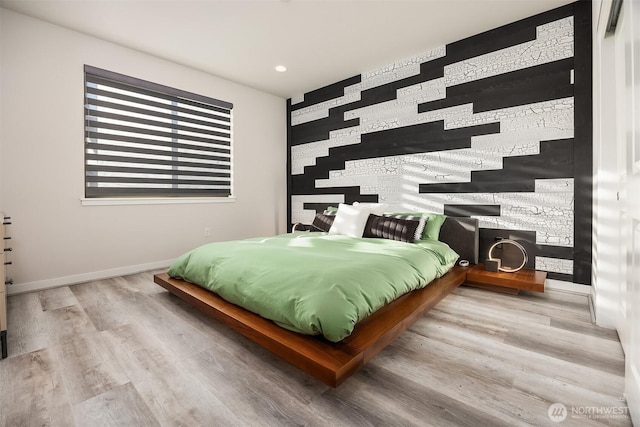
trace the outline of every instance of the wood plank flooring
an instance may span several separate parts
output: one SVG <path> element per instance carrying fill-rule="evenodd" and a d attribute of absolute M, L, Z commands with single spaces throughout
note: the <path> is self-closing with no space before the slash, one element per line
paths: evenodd
<path fill-rule="evenodd" d="M 153 283 L 152 272 L 9 297 L 9 358 L 0 361 L 0 426 L 274 426 L 287 425 L 336 426 L 502 426 L 532 425 L 591 426 L 631 426 L 629 416 L 607 417 L 602 411 L 626 406 L 623 396 L 624 358 L 616 332 L 592 325 L 586 296 L 551 291 L 541 294 L 505 295 L 463 286 L 446 298 L 345 383 L 333 390 L 176 298 Z M 568 410 L 568 417 L 557 425 L 547 414 L 552 403 L 562 403 Z"/>

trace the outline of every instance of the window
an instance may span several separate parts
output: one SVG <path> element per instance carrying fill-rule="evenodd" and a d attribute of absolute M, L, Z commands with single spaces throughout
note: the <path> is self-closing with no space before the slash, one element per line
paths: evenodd
<path fill-rule="evenodd" d="M 233 104 L 85 65 L 85 198 L 158 197 L 230 197 L 232 188 L 231 133 Z"/>

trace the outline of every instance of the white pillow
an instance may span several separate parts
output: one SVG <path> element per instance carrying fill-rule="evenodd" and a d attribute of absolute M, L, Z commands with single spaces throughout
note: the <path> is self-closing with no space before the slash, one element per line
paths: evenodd
<path fill-rule="evenodd" d="M 340 203 L 335 218 L 328 234 L 337 234 L 355 237 L 362 237 L 370 212 L 370 208 L 365 206 L 354 206 Z"/>
<path fill-rule="evenodd" d="M 365 203 L 355 202 L 354 201 L 353 206 L 364 207 L 369 208 L 369 213 L 372 214 L 379 215 L 383 215 L 386 209 L 386 205 L 381 203 Z"/>

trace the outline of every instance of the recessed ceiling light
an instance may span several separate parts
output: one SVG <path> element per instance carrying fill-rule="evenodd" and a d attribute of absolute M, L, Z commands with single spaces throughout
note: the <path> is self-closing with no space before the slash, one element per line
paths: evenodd
<path fill-rule="evenodd" d="M 275 65 L 275 70 L 279 72 L 283 72 L 287 71 L 287 67 L 283 65 L 277 65 L 276 67 Z"/>

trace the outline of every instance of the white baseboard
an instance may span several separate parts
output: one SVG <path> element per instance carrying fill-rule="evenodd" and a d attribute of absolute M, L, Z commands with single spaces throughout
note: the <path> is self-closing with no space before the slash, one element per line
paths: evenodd
<path fill-rule="evenodd" d="M 86 273 L 56 278 L 10 285 L 6 285 L 7 295 L 13 295 L 65 286 L 92 281 L 128 275 L 151 270 L 167 268 L 174 260 L 167 260 L 143 264 L 123 267 L 107 270 Z"/>
<path fill-rule="evenodd" d="M 546 279 L 545 285 L 545 289 L 561 291 L 574 293 L 586 295 L 591 295 L 592 291 L 592 286 L 579 284 L 552 279 Z"/>

